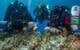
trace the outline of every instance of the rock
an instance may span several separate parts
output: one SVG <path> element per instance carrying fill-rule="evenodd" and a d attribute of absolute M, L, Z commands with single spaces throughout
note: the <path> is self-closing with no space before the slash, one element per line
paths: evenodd
<path fill-rule="evenodd" d="M 25 46 L 18 48 L 18 50 L 30 50 Z"/>

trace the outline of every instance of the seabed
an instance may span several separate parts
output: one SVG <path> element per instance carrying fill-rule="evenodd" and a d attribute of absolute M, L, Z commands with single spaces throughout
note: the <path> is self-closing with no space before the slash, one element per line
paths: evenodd
<path fill-rule="evenodd" d="M 57 34 L 54 34 L 48 33 L 43 37 L 41 38 L 38 31 L 32 32 L 24 31 L 26 32 L 21 32 L 16 34 L 12 34 L 12 36 L 10 35 L 11 36 L 7 35 L 4 35 L 0 37 L 0 50 L 80 50 L 80 38 L 73 35 L 69 35 L 67 36 L 66 34 L 62 35 L 63 33 L 63 31 L 61 35 L 61 33 Z M 64 33 L 67 33 L 65 30 Z"/>

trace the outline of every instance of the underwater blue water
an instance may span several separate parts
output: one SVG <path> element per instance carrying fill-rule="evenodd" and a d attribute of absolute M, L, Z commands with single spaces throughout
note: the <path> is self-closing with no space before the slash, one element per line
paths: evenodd
<path fill-rule="evenodd" d="M 71 7 L 74 5 L 80 5 L 80 0 L 19 0 L 19 1 L 24 3 L 28 8 L 28 9 L 34 19 L 35 17 L 33 13 L 34 8 L 39 4 L 42 3 L 40 4 L 45 4 L 50 6 L 51 9 L 53 7 L 51 6 L 60 5 L 65 5 Z M 0 0 L 0 20 L 3 20 L 5 15 L 6 10 L 10 3 L 16 0 Z M 44 28 L 47 24 L 47 20 L 43 22 L 45 23 L 43 24 L 39 24 L 41 23 L 37 22 L 38 23 L 38 27 L 41 29 L 39 29 L 41 32 L 42 34 L 44 32 Z"/>

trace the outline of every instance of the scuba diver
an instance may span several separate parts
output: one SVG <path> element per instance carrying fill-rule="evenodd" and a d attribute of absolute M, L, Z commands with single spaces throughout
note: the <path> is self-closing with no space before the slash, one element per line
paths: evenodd
<path fill-rule="evenodd" d="M 59 6 L 55 6 L 51 11 L 50 17 L 49 22 L 50 20 L 49 25 L 49 26 L 54 27 L 58 27 L 59 23 L 58 19 L 59 20 L 60 13 Z"/>
<path fill-rule="evenodd" d="M 35 20 L 37 24 L 38 29 L 40 32 L 40 36 L 44 36 L 45 35 L 45 31 L 44 28 L 48 25 L 48 21 L 49 17 L 48 18 L 49 14 L 49 13 L 46 5 L 43 5 L 41 4 L 37 6 L 34 10 L 34 15 L 36 16 L 35 19 Z"/>
<path fill-rule="evenodd" d="M 35 19 L 36 22 L 37 20 L 37 18 L 40 22 L 44 22 L 42 21 L 49 18 L 48 17 L 49 13 L 46 7 L 46 5 L 40 5 L 36 7 L 34 11 L 34 15 L 36 16 Z"/>
<path fill-rule="evenodd" d="M 61 6 L 61 15 L 60 20 L 61 18 L 62 26 L 64 27 L 69 31 L 71 31 L 70 23 L 72 21 L 70 20 L 71 16 L 69 12 L 70 12 L 70 8 L 69 8 L 66 6 Z"/>
<path fill-rule="evenodd" d="M 24 25 L 23 21 L 24 23 L 25 21 L 25 26 L 27 26 L 27 22 L 33 21 L 33 20 L 30 14 L 29 13 L 29 12 L 26 6 L 22 3 L 17 0 L 14 1 L 16 2 L 11 2 L 11 3 L 8 8 L 6 13 L 5 16 L 4 20 L 9 22 L 10 24 L 11 22 L 11 26 L 13 31 L 16 30 L 22 30 L 22 29 Z"/>
<path fill-rule="evenodd" d="M 69 8 L 66 6 L 56 6 L 51 10 L 50 19 L 50 26 L 53 27 L 58 28 L 59 26 L 62 27 L 66 27 L 67 28 L 68 27 L 69 29 L 70 25 L 70 19 Z"/>

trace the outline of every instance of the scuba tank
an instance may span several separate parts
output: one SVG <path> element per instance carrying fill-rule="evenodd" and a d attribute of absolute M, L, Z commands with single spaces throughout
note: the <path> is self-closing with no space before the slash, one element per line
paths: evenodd
<path fill-rule="evenodd" d="M 79 17 L 71 17 L 71 24 L 74 25 L 79 25 Z"/>
<path fill-rule="evenodd" d="M 80 13 L 80 6 L 76 5 L 74 5 L 71 9 L 71 16 L 72 14 L 71 21 L 71 27 L 73 32 L 77 32 L 79 29 L 79 28 L 80 22 L 79 24 L 80 19 L 79 21 L 80 17 L 79 19 Z"/>

